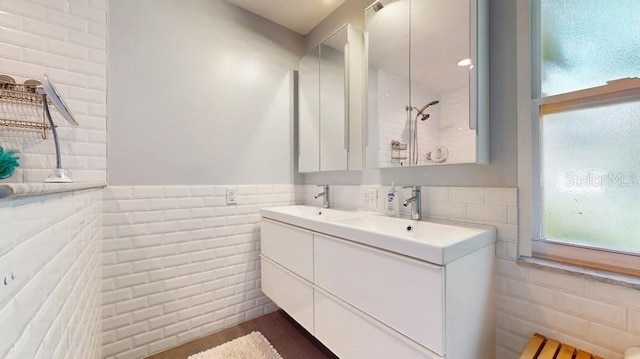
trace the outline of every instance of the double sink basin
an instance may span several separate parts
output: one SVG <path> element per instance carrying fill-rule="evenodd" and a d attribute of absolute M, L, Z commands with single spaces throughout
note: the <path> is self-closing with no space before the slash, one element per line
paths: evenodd
<path fill-rule="evenodd" d="M 493 227 L 470 224 L 450 223 L 431 221 L 417 221 L 403 218 L 389 217 L 373 212 L 340 210 L 296 205 L 290 206 L 266 208 L 261 210 L 261 217 L 268 219 L 303 228 L 316 232 L 345 239 L 439 265 L 443 265 L 483 247 L 494 244 L 496 240 L 496 231 Z"/>

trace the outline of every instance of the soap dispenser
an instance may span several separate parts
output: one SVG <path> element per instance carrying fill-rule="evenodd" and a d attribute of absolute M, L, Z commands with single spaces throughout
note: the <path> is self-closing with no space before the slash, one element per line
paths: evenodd
<path fill-rule="evenodd" d="M 385 214 L 389 216 L 398 217 L 400 213 L 398 192 L 397 192 L 394 184 L 393 181 L 391 187 L 387 193 L 385 201 Z"/>

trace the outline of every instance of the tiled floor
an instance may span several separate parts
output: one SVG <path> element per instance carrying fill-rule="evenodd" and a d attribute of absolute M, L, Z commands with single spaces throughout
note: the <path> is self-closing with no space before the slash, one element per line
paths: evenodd
<path fill-rule="evenodd" d="M 254 331 L 260 331 L 284 359 L 339 359 L 317 341 L 313 337 L 282 311 L 277 311 L 221 331 L 205 337 L 148 357 L 147 359 L 184 359 L 193 354 L 206 350 Z"/>

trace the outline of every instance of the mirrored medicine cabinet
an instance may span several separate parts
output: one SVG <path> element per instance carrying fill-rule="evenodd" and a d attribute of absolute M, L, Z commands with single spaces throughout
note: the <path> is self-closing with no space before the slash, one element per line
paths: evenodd
<path fill-rule="evenodd" d="M 351 170 L 361 170 L 363 165 L 363 132 L 364 38 L 363 33 L 346 23 L 332 34 L 319 45 L 313 48 L 298 62 L 298 171 L 302 173 L 309 172 Z"/>
<path fill-rule="evenodd" d="M 488 60 L 487 25 L 488 17 L 487 0 L 380 0 L 365 9 L 366 44 L 368 67 L 366 71 L 367 87 L 367 102 L 366 167 L 379 168 L 469 163 L 489 163 L 488 122 Z"/>
<path fill-rule="evenodd" d="M 342 26 L 320 44 L 312 49 L 298 62 L 298 171 L 305 172 L 360 170 L 364 167 L 381 168 L 489 162 L 488 55 L 488 0 L 379 0 L 364 9 L 365 34 L 348 24 Z"/>

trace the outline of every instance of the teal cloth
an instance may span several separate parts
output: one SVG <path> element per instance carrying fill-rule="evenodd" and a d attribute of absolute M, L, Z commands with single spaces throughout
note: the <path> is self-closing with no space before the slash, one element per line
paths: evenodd
<path fill-rule="evenodd" d="M 18 158 L 13 151 L 6 151 L 6 153 L 2 147 L 0 147 L 0 180 L 8 178 L 13 175 L 14 171 L 15 171 L 16 167 L 19 167 Z"/>

